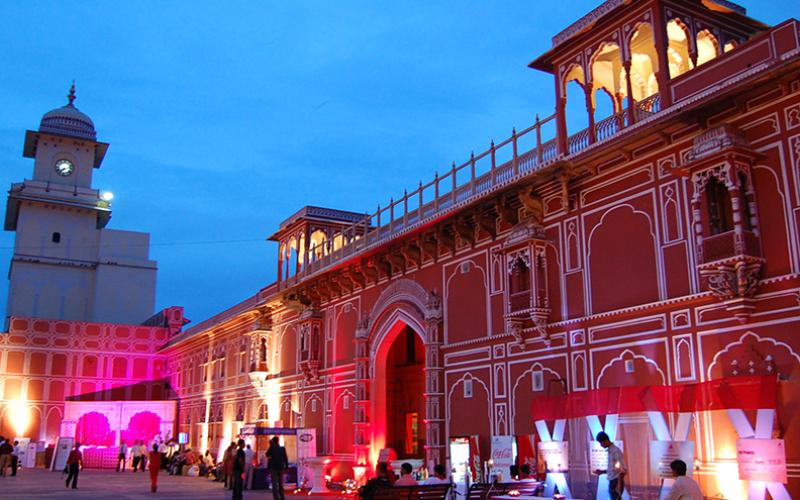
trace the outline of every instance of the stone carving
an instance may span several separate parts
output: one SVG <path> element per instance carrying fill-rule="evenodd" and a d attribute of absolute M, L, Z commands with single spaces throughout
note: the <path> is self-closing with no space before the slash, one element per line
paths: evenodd
<path fill-rule="evenodd" d="M 705 158 L 714 154 L 725 148 L 732 147 L 742 147 L 747 149 L 751 149 L 750 144 L 743 132 L 736 127 L 730 124 L 725 123 L 704 132 L 695 137 L 691 151 L 688 154 L 687 160 L 691 162 Z"/>
<path fill-rule="evenodd" d="M 709 290 L 716 296 L 724 300 L 740 298 L 752 298 L 759 284 L 759 275 L 762 265 L 761 260 L 749 261 L 743 259 L 732 263 L 722 263 L 709 268 L 701 269 L 700 274 L 707 282 Z"/>

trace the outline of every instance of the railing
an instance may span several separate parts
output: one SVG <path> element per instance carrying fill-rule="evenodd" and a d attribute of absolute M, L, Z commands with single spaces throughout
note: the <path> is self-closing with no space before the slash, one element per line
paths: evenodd
<path fill-rule="evenodd" d="M 587 128 L 569 137 L 568 142 L 568 153 L 573 154 L 587 148 L 590 144 L 590 130 Z"/>
<path fill-rule="evenodd" d="M 322 256 L 304 259 L 305 265 L 297 274 L 282 281 L 279 287 L 286 288 L 292 286 L 303 279 L 336 263 L 406 232 L 419 225 L 452 210 L 457 206 L 478 198 L 505 185 L 520 176 L 540 169 L 556 160 L 559 156 L 557 138 L 542 142 L 543 126 L 556 120 L 554 114 L 542 120 L 537 117 L 535 124 L 519 133 L 513 131 L 511 137 L 477 155 L 473 154 L 468 161 L 460 165 L 453 164 L 452 168 L 443 175 L 436 174 L 433 181 L 426 184 L 420 183 L 417 189 L 403 194 L 398 200 L 391 199 L 386 207 L 379 206 L 374 213 L 342 230 L 342 243 L 340 247 Z M 589 128 L 569 137 L 567 141 L 567 154 L 575 154 L 587 148 L 594 142 L 603 141 L 616 135 L 630 125 L 627 109 L 595 124 L 596 141 L 593 141 Z M 635 113 L 637 120 L 660 111 L 660 97 L 656 94 L 636 103 Z"/>
<path fill-rule="evenodd" d="M 526 310 L 531 308 L 531 291 L 529 290 L 513 293 L 509 295 L 509 304 L 510 312 L 514 312 L 519 311 Z"/>
<path fill-rule="evenodd" d="M 702 244 L 703 248 L 703 263 L 711 262 L 735 256 L 741 254 L 752 256 L 760 256 L 760 252 L 758 243 L 758 239 L 754 233 L 750 231 L 742 231 L 743 238 L 741 243 L 737 245 L 735 231 L 731 230 L 723 233 L 703 238 Z"/>
<path fill-rule="evenodd" d="M 595 126 L 595 130 L 597 141 L 601 141 L 611 137 L 618 133 L 628 125 L 627 120 L 628 114 L 627 110 L 624 110 L 599 122 Z"/>
<path fill-rule="evenodd" d="M 489 149 L 477 155 L 473 154 L 468 161 L 459 166 L 455 164 L 443 175 L 436 174 L 433 181 L 426 184 L 420 183 L 417 189 L 406 193 L 398 200 L 391 199 L 387 206 L 378 208 L 373 214 L 365 216 L 363 220 L 353 224 L 342 231 L 342 245 L 337 249 L 312 261 L 305 259 L 306 265 L 298 274 L 282 282 L 280 287 L 285 288 L 296 283 L 301 279 L 365 249 L 407 231 L 425 221 L 451 210 L 456 206 L 474 199 L 507 183 L 521 175 L 537 170 L 557 159 L 558 151 L 556 138 L 542 142 L 543 126 L 555 121 L 555 114 L 541 120 L 537 117 L 535 124 L 520 132 L 513 131 L 511 137 L 500 143 L 491 145 Z M 520 154 L 520 149 L 526 152 Z"/>
<path fill-rule="evenodd" d="M 640 101 L 635 104 L 636 121 L 640 121 L 661 111 L 661 101 L 660 94 L 656 93 Z"/>

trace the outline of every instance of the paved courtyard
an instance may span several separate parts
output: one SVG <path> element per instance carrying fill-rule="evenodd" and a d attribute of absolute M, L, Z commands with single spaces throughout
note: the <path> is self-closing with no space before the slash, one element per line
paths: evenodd
<path fill-rule="evenodd" d="M 162 472 L 159 477 L 157 494 L 150 494 L 149 473 L 132 472 L 118 473 L 114 471 L 86 469 L 80 473 L 77 490 L 66 489 L 61 473 L 38 469 L 25 469 L 19 471 L 16 477 L 0 477 L 0 498 L 6 500 L 27 499 L 114 499 L 119 500 L 145 498 L 186 499 L 229 499 L 233 496 L 230 491 L 224 490 L 222 484 L 211 480 L 196 477 L 170 476 Z M 244 499 L 272 499 L 271 492 L 267 490 L 244 491 Z M 323 498 L 334 500 L 337 496 L 324 496 L 318 497 L 302 495 L 294 498 Z"/>

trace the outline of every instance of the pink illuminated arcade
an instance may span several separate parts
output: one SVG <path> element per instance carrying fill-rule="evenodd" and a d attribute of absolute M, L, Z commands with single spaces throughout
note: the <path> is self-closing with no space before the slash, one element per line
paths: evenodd
<path fill-rule="evenodd" d="M 800 390 L 800 23 L 792 19 L 770 27 L 748 17 L 745 8 L 725 0 L 608 0 L 553 37 L 551 48 L 528 65 L 553 77 L 556 110 L 531 110 L 532 125 L 490 145 L 370 214 L 305 205 L 286 219 L 269 238 L 278 246 L 277 280 L 240 303 L 186 330 L 180 307 L 153 315 L 146 275 L 132 284 L 142 296 L 140 317 L 93 288 L 125 275 L 113 266 L 149 262 L 147 255 L 91 256 L 92 266 L 76 269 L 60 251 L 78 227 L 104 238 L 107 204 L 80 176 L 100 166 L 107 146 L 95 140 L 92 122 L 70 104 L 26 137 L 24 154 L 35 158 L 42 175 L 10 193 L 5 229 L 35 231 L 46 241 L 37 256 L 15 252 L 12 273 L 8 333 L 1 336 L 2 434 L 25 435 L 47 447 L 60 435 L 82 435 L 101 445 L 140 435 L 186 433 L 191 447 L 214 450 L 249 426 L 315 429 L 315 453 L 331 463 L 334 480 L 363 476 L 387 456 L 422 467 L 447 462 L 457 481 L 486 479 L 497 459 L 533 463 L 546 478 L 547 493 L 567 490 L 574 498 L 603 498 L 605 477 L 591 474 L 600 457 L 591 437 L 602 429 L 622 445 L 629 460 L 630 498 L 658 498 L 672 483 L 662 475 L 665 456 L 684 456 L 707 497 L 788 499 L 800 495 L 800 434 L 795 407 Z M 58 284 L 39 286 L 36 271 L 57 268 Z M 766 470 L 746 461 L 748 456 L 769 456 L 775 466 Z M 60 185 L 45 197 L 35 190 L 49 182 Z M 107 236 L 115 241 L 147 237 L 135 233 Z M 62 175 L 65 159 L 76 169 Z"/>

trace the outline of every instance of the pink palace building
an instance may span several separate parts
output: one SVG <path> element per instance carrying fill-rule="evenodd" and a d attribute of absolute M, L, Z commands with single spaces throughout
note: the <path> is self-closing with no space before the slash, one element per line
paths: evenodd
<path fill-rule="evenodd" d="M 12 271 L 7 334 L 0 336 L 1 434 L 18 434 L 52 445 L 57 436 L 88 436 L 96 444 L 114 444 L 131 436 L 184 433 L 191 447 L 216 450 L 248 426 L 316 429 L 316 454 L 329 458 L 333 479 L 360 476 L 389 455 L 422 466 L 448 462 L 456 480 L 478 480 L 510 461 L 534 463 L 548 484 L 579 498 L 603 497 L 605 477 L 591 474 L 601 457 L 591 437 L 603 429 L 627 452 L 630 498 L 656 498 L 670 483 L 657 470 L 664 457 L 683 456 L 708 498 L 800 498 L 800 244 L 800 23 L 792 18 L 772 28 L 748 17 L 744 8 L 726 0 L 608 0 L 553 37 L 552 48 L 528 64 L 553 76 L 556 112 L 514 133 L 370 214 L 307 206 L 290 215 L 270 238 L 278 245 L 277 280 L 248 299 L 186 330 L 180 307 L 152 315 L 153 263 L 123 243 L 147 236 L 105 232 L 109 206 L 88 184 L 108 145 L 96 141 L 90 119 L 69 105 L 44 116 L 39 132 L 27 132 L 24 154 L 35 158 L 34 179 L 11 187 L 5 228 L 18 232 Z M 79 257 L 65 250 L 79 226 L 100 240 L 99 252 Z M 105 279 L 129 283 L 135 311 L 101 290 Z M 79 300 L 65 283 L 85 275 Z M 34 269 L 46 269 L 59 286 L 35 278 Z M 753 464 L 753 457 L 766 457 L 773 465 Z M 66 158 L 76 171 L 64 175 Z"/>

